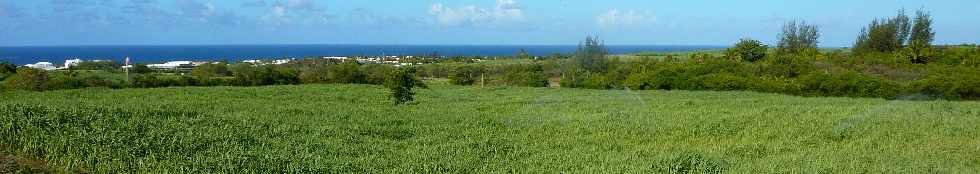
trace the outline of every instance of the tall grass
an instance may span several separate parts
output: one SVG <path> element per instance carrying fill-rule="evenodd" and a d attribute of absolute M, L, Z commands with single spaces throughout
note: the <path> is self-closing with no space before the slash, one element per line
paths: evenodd
<path fill-rule="evenodd" d="M 634 91 L 500 87 L 487 88 L 438 85 L 418 91 L 417 101 L 396 107 L 385 100 L 382 87 L 369 85 L 301 85 L 295 86 L 129 89 L 89 89 L 43 92 L 0 92 L 0 147 L 4 153 L 24 158 L 45 160 L 51 168 L 64 171 L 95 172 L 291 173 L 296 172 L 329 173 L 476 173 L 499 172 L 539 173 L 560 171 L 589 173 L 875 173 L 980 173 L 980 103 L 939 101 L 921 102 L 842 98 L 809 98 L 748 92 Z"/>

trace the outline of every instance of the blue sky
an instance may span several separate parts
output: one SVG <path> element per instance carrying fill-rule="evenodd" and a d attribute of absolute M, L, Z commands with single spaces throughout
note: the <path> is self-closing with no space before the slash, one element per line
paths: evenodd
<path fill-rule="evenodd" d="M 675 0 L 622 0 L 610 1 L 588 0 L 0 0 L 0 45 L 10 46 L 33 45 L 134 45 L 229 44 L 472 44 L 476 45 L 547 44 L 575 44 L 587 35 L 599 35 L 609 44 L 698 45 L 728 45 L 742 38 L 755 38 L 770 44 L 775 42 L 779 28 L 785 22 L 798 19 L 819 25 L 822 31 L 821 46 L 850 46 L 862 26 L 877 17 L 893 16 L 897 9 L 904 8 L 911 12 L 919 8 L 929 10 L 934 15 L 938 44 L 980 43 L 980 17 L 976 10 L 980 3 L 976 0 L 764 0 L 739 1 Z"/>

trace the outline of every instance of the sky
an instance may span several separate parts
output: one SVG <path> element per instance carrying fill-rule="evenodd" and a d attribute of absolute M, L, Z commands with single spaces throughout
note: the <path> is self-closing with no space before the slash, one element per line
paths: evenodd
<path fill-rule="evenodd" d="M 919 9 L 929 11 L 935 19 L 936 42 L 940 44 L 980 43 L 980 15 L 976 10 L 980 5 L 980 0 L 748 0 L 741 1 L 719 0 L 0 0 L 0 46 L 79 45 L 215 45 L 238 44 L 351 44 L 504 45 L 575 45 L 587 35 L 597 36 L 610 45 L 729 45 L 743 38 L 757 39 L 771 45 L 775 43 L 781 25 L 791 20 L 803 20 L 819 26 L 822 34 L 821 47 L 842 47 L 851 45 L 860 29 L 875 18 L 893 16 L 898 9 L 906 9 L 910 14 Z"/>

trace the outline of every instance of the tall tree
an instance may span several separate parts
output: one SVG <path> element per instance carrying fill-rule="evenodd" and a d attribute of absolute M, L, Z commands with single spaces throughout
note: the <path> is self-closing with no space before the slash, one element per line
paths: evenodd
<path fill-rule="evenodd" d="M 903 48 L 905 43 L 909 40 L 910 27 L 909 17 L 905 14 L 904 10 L 899 10 L 897 15 L 891 18 L 875 19 L 866 27 L 862 29 L 854 45 L 854 52 L 858 53 L 879 52 L 892 52 L 897 51 Z"/>
<path fill-rule="evenodd" d="M 581 69 L 592 72 L 603 72 L 607 69 L 608 62 L 605 57 L 608 53 L 608 50 L 604 44 L 598 37 L 588 36 L 584 42 L 580 43 L 573 57 L 573 62 L 575 66 Z"/>
<path fill-rule="evenodd" d="M 931 26 L 933 22 L 931 15 L 926 12 L 922 10 L 918 10 L 914 21 L 914 25 L 910 32 L 909 46 L 912 51 L 912 62 L 919 63 L 926 63 L 925 59 L 927 58 L 926 52 L 931 46 L 934 39 L 935 34 L 932 30 Z"/>
<path fill-rule="evenodd" d="M 818 40 L 820 36 L 818 27 L 815 25 L 808 24 L 804 21 L 792 21 L 785 24 L 780 35 L 780 39 L 777 48 L 777 53 L 782 54 L 802 54 L 808 51 L 816 51 L 818 44 Z"/>

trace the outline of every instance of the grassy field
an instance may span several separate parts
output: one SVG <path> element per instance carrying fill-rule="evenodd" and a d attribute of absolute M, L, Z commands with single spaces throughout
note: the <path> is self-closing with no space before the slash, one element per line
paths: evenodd
<path fill-rule="evenodd" d="M 233 172 L 237 173 L 298 172 L 335 172 L 384 173 L 425 172 L 479 173 L 494 172 L 547 173 L 562 171 L 576 173 L 927 173 L 980 173 L 980 103 L 937 101 L 920 102 L 841 98 L 811 98 L 744 92 L 639 91 L 499 87 L 487 88 L 438 85 L 418 91 L 417 102 L 399 106 L 390 105 L 381 87 L 368 85 L 304 85 L 297 86 L 130 89 L 89 89 L 43 92 L 0 92 L 0 147 L 3 153 L 0 170 L 30 167 L 59 171 L 104 172 Z"/>

